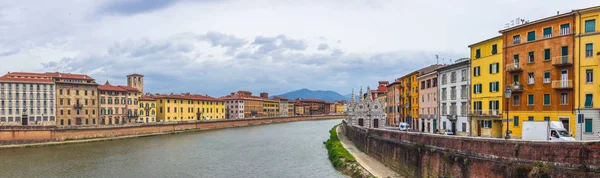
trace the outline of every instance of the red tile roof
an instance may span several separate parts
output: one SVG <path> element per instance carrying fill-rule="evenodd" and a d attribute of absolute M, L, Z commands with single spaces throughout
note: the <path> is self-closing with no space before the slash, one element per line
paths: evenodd
<path fill-rule="evenodd" d="M 168 94 L 170 95 L 164 94 L 158 94 L 154 96 L 154 98 L 159 99 L 183 99 L 192 100 L 211 101 L 220 101 L 222 100 L 206 95 L 202 95 L 185 93 L 183 94 Z"/>
<path fill-rule="evenodd" d="M 105 85 L 98 85 L 98 89 L 100 90 L 109 91 L 127 91 L 127 90 L 119 86 Z"/>
<path fill-rule="evenodd" d="M 144 94 L 146 95 L 142 95 L 140 98 L 141 101 L 154 101 L 156 100 L 153 95 L 149 94 Z"/>
<path fill-rule="evenodd" d="M 46 79 L 34 78 L 12 78 L 4 76 L 5 77 L 0 77 L 0 81 L 4 81 L 19 82 L 28 82 L 45 83 L 53 83 L 55 82 L 50 79 Z"/>
<path fill-rule="evenodd" d="M 118 86 L 128 91 L 140 91 L 138 89 L 128 86 Z"/>
<path fill-rule="evenodd" d="M 264 101 L 264 99 L 259 97 L 253 96 L 242 96 L 238 95 L 230 96 L 232 95 L 229 95 L 221 97 L 218 99 L 225 100 L 251 100 L 260 101 Z"/>
<path fill-rule="evenodd" d="M 54 78 L 56 78 L 63 79 L 61 78 L 68 79 L 81 79 L 88 80 L 92 80 L 94 79 L 86 75 L 82 74 L 72 74 L 68 73 L 50 72 L 46 72 L 45 74 L 50 76 Z"/>
<path fill-rule="evenodd" d="M 136 76 L 143 77 L 144 75 L 139 74 L 135 73 L 133 74 L 127 75 L 127 77 L 132 76 Z"/>

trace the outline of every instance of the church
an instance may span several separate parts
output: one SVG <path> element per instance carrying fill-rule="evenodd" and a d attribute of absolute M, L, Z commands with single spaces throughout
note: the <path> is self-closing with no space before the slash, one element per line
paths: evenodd
<path fill-rule="evenodd" d="M 346 115 L 347 115 L 345 121 L 350 125 L 366 128 L 381 128 L 385 126 L 386 120 L 384 116 L 384 109 L 381 104 L 378 100 L 374 100 L 370 93 L 372 93 L 369 87 L 367 87 L 367 94 L 365 98 L 363 94 L 361 87 L 360 94 L 357 102 L 355 99 L 354 90 L 352 90 L 351 101 L 348 105 L 349 106 Z"/>

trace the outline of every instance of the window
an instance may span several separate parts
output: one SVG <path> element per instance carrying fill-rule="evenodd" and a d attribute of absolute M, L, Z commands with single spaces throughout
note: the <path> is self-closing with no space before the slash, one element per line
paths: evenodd
<path fill-rule="evenodd" d="M 543 83 L 550 83 L 550 79 L 551 81 L 550 76 L 550 71 L 545 71 L 544 74 L 544 79 Z"/>
<path fill-rule="evenodd" d="M 513 43 L 514 45 L 519 44 L 520 44 L 520 35 L 516 35 L 514 36 L 513 37 Z"/>
<path fill-rule="evenodd" d="M 462 70 L 461 71 L 461 81 L 466 81 L 467 79 L 467 71 L 468 70 L 464 69 Z"/>
<path fill-rule="evenodd" d="M 498 92 L 499 90 L 499 82 L 491 82 L 489 83 L 490 87 L 489 91 L 492 92 Z"/>
<path fill-rule="evenodd" d="M 528 121 L 534 121 L 534 117 L 532 116 L 528 116 Z"/>
<path fill-rule="evenodd" d="M 596 29 L 595 25 L 596 27 L 595 19 L 591 19 L 593 20 L 586 20 L 585 23 L 585 33 L 591 32 L 595 32 L 595 27 Z"/>
<path fill-rule="evenodd" d="M 545 94 L 543 95 L 544 99 L 544 103 L 542 103 L 546 106 L 550 105 L 551 101 L 550 96 L 550 94 Z"/>
<path fill-rule="evenodd" d="M 550 58 L 551 52 L 550 54 L 550 49 L 544 49 L 544 61 L 546 61 L 550 60 Z"/>
<path fill-rule="evenodd" d="M 481 57 L 480 49 L 476 49 L 475 53 L 475 57 L 476 59 Z"/>
<path fill-rule="evenodd" d="M 589 83 L 587 84 L 593 83 L 593 69 L 586 69 L 586 83 Z"/>
<path fill-rule="evenodd" d="M 447 84 L 447 76 L 448 75 L 444 74 L 442 76 L 442 84 Z"/>
<path fill-rule="evenodd" d="M 584 46 L 586 46 L 585 57 L 588 58 L 593 57 L 593 43 L 589 43 Z"/>
<path fill-rule="evenodd" d="M 478 66 L 476 67 L 474 67 L 473 74 L 474 72 L 474 76 L 480 76 L 480 67 Z"/>
<path fill-rule="evenodd" d="M 532 51 L 533 52 L 529 52 L 528 55 L 528 63 L 534 63 L 534 52 Z"/>
<path fill-rule="evenodd" d="M 589 108 L 593 107 L 593 94 L 586 94 L 585 97 L 585 102 L 584 104 L 585 108 Z"/>
<path fill-rule="evenodd" d="M 568 94 L 566 93 L 561 93 L 561 103 L 559 104 L 563 105 L 567 105 L 568 103 Z"/>
<path fill-rule="evenodd" d="M 481 127 L 484 128 L 490 128 L 492 127 L 491 120 L 482 120 L 481 123 Z"/>
<path fill-rule="evenodd" d="M 442 101 L 445 101 L 447 99 L 447 95 L 446 88 L 442 88 L 441 94 L 442 96 Z"/>
<path fill-rule="evenodd" d="M 544 121 L 550 121 L 550 117 L 546 116 L 544 117 Z"/>
<path fill-rule="evenodd" d="M 494 55 L 492 54 L 497 54 L 497 44 L 493 44 L 492 47 L 492 48 L 491 54 Z"/>
<path fill-rule="evenodd" d="M 499 63 L 494 63 L 490 64 L 490 74 L 494 74 L 499 72 Z"/>
<path fill-rule="evenodd" d="M 563 35 L 570 34 L 570 24 L 564 24 L 560 25 L 560 35 Z"/>
<path fill-rule="evenodd" d="M 462 132 L 468 132 L 466 131 L 467 127 L 467 123 L 462 123 Z"/>
<path fill-rule="evenodd" d="M 528 80 L 529 78 L 528 83 L 529 84 L 534 84 L 534 73 L 529 73 L 528 76 Z"/>
<path fill-rule="evenodd" d="M 456 73 L 454 70 L 451 74 L 451 83 L 455 83 L 456 81 L 456 77 L 457 79 L 456 74 Z"/>
<path fill-rule="evenodd" d="M 451 97 L 452 100 L 456 100 L 456 87 L 451 87 L 450 93 Z"/>
<path fill-rule="evenodd" d="M 544 38 L 548 38 L 552 37 L 552 27 L 547 27 L 549 28 L 544 28 L 543 31 L 543 36 Z"/>
<path fill-rule="evenodd" d="M 517 127 L 519 126 L 519 117 L 518 116 L 514 116 L 513 120 L 513 124 L 515 124 L 512 126 Z"/>
<path fill-rule="evenodd" d="M 468 96 L 467 85 L 462 85 L 461 88 L 461 97 L 462 99 L 466 99 Z"/>
<path fill-rule="evenodd" d="M 475 84 L 474 87 L 474 92 L 475 94 L 482 93 L 482 85 L 480 84 Z"/>
<path fill-rule="evenodd" d="M 529 94 L 528 97 L 528 105 L 532 106 L 533 104 L 534 106 L 534 95 L 533 94 Z"/>
<path fill-rule="evenodd" d="M 532 31 L 527 33 L 527 38 L 528 42 L 535 41 L 536 37 L 534 36 L 536 35 L 535 31 Z"/>
<path fill-rule="evenodd" d="M 590 119 L 585 119 L 585 132 L 592 132 L 592 121 L 594 120 Z"/>
<path fill-rule="evenodd" d="M 520 102 L 520 95 L 513 95 L 513 106 L 519 106 Z"/>

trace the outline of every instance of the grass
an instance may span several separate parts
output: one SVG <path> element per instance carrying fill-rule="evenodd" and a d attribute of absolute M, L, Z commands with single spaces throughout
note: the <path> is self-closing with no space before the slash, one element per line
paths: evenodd
<path fill-rule="evenodd" d="M 356 161 L 354 157 L 343 147 L 337 135 L 336 128 L 340 125 L 336 125 L 329 131 L 330 133 L 330 138 L 325 143 L 325 145 L 328 151 L 328 156 L 331 161 L 336 169 L 341 169 L 345 166 L 347 162 L 354 162 Z"/>

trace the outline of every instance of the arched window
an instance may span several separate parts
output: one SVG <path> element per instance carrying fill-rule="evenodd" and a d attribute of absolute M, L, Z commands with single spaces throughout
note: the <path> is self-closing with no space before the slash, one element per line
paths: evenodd
<path fill-rule="evenodd" d="M 373 122 L 373 128 L 378 128 L 379 126 L 379 119 L 374 119 Z"/>
<path fill-rule="evenodd" d="M 364 127 L 364 119 L 360 118 L 359 120 L 358 118 L 358 125 L 362 127 L 363 125 Z"/>

